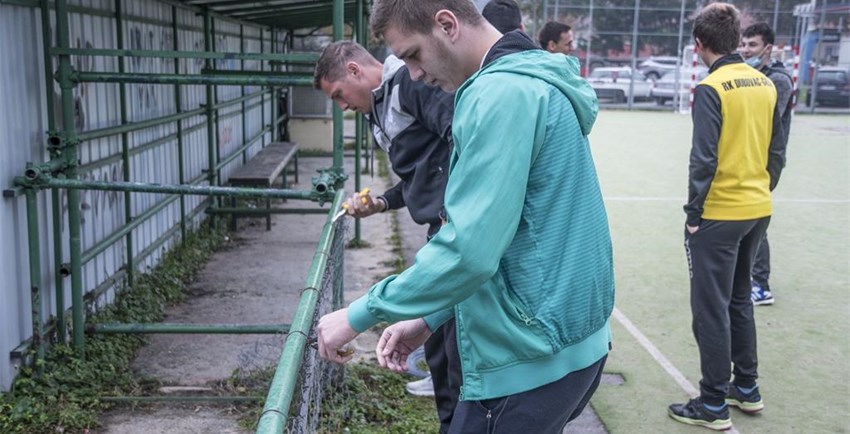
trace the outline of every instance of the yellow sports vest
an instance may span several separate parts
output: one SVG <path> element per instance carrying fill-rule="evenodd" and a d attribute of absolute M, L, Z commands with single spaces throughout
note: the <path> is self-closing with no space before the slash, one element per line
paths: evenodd
<path fill-rule="evenodd" d="M 719 67 L 700 83 L 712 87 L 719 96 L 722 121 L 721 130 L 717 147 L 717 168 L 703 207 L 702 219 L 729 221 L 751 220 L 772 215 L 771 195 L 769 187 L 770 179 L 767 169 L 768 151 L 772 135 L 773 117 L 777 94 L 772 81 L 760 72 L 743 63 L 734 63 Z"/>

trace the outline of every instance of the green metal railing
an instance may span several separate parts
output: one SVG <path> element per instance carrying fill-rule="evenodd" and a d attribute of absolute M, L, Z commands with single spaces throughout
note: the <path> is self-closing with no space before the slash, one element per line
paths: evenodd
<path fill-rule="evenodd" d="M 67 4 L 67 0 L 0 0 L 4 4 L 39 7 L 42 27 L 45 90 L 52 97 L 58 84 L 61 106 L 61 117 L 47 109 L 49 161 L 28 165 L 23 175 L 14 178 L 14 187 L 3 192 L 6 197 L 26 196 L 33 336 L 12 352 L 19 355 L 29 351 L 36 367 L 44 357 L 47 332 L 42 305 L 44 297 L 39 226 L 38 193 L 50 189 L 55 277 L 55 317 L 51 325 L 58 341 L 63 343 L 68 335 L 66 315 L 70 315 L 70 339 L 80 359 L 85 357 L 86 333 L 224 333 L 289 333 L 269 392 L 258 432 L 282 432 L 312 323 L 318 295 L 338 225 L 329 220 L 344 199 L 342 110 L 333 107 L 333 166 L 321 170 L 310 190 L 237 188 L 222 186 L 221 170 L 241 157 L 243 165 L 252 146 L 266 146 L 266 136 L 279 137 L 278 125 L 284 118 L 276 110 L 282 86 L 312 86 L 312 76 L 289 71 L 293 65 L 312 65 L 319 57 L 314 53 L 278 53 L 278 29 L 224 15 L 205 6 L 199 8 L 176 0 L 159 0 L 171 6 L 171 21 L 128 15 L 121 0 L 114 0 L 114 11 Z M 185 239 L 194 217 L 202 213 L 209 215 L 327 214 L 327 218 L 295 317 L 292 324 L 86 324 L 86 306 L 122 281 L 132 288 L 138 265 L 178 234 Z M 82 83 L 118 83 L 120 125 L 77 132 L 74 87 Z M 123 193 L 124 223 L 83 251 L 80 189 Z M 143 121 L 129 122 L 127 85 L 133 83 L 173 85 L 176 112 Z M 177 146 L 178 185 L 131 182 L 132 157 L 162 146 Z M 69 13 L 79 13 L 114 19 L 117 49 L 71 47 Z M 127 21 L 169 26 L 173 33 L 171 50 L 162 51 L 127 49 L 124 25 Z M 126 265 L 88 292 L 83 284 L 83 266 L 123 240 Z M 133 230 L 179 200 L 181 221 L 143 249 L 135 252 Z M 264 199 L 295 199 L 323 203 L 332 201 L 331 208 L 246 209 L 221 207 L 217 200 L 224 197 Z M 206 129 L 207 169 L 193 179 L 187 179 L 185 136 Z M 219 121 L 242 114 L 242 144 L 227 155 L 219 155 L 216 130 Z M 241 51 L 245 51 L 245 25 L 259 28 L 260 53 L 217 53 L 214 38 L 223 35 L 239 37 Z M 120 135 L 120 148 L 114 154 L 80 165 L 80 143 Z M 127 72 L 126 58 L 152 58 L 175 59 L 173 72 L 156 74 Z M 335 41 L 343 37 L 344 14 L 352 0 L 334 0 L 310 6 L 311 13 L 316 14 L 325 6 L 332 17 Z M 71 56 L 97 56 L 117 59 L 117 71 L 74 71 Z M 183 110 L 181 85 L 205 85 L 205 103 L 198 108 Z M 204 51 L 179 51 L 178 30 L 200 31 L 204 36 Z M 173 124 L 177 131 L 131 147 L 130 133 Z M 121 181 L 91 181 L 80 178 L 93 170 L 119 163 L 122 171 Z M 357 115 L 355 145 L 355 189 L 360 190 L 360 157 L 366 130 L 362 115 Z M 257 400 L 257 397 L 113 397 L 106 400 L 127 401 L 168 400 Z M 356 19 L 352 20 L 354 37 L 365 45 L 366 35 L 364 20 L 367 0 L 356 0 Z M 169 195 L 133 216 L 133 193 L 156 193 Z M 258 132 L 248 135 L 245 114 L 260 106 L 262 121 Z M 204 60 L 201 74 L 181 74 L 178 59 Z M 202 26 L 178 24 L 178 12 L 182 8 L 202 15 Z M 219 102 L 216 86 L 241 86 L 240 97 Z M 214 70 L 213 60 L 238 60 L 242 67 L 239 71 Z M 215 19 L 239 23 L 239 33 L 215 31 Z M 186 195 L 207 196 L 207 200 L 189 210 Z M 245 61 L 262 61 L 260 71 L 244 71 Z M 341 281 L 334 283 L 334 303 L 342 301 Z M 71 301 L 68 307 L 65 298 L 65 277 L 70 277 Z M 263 52 L 265 34 L 271 32 L 271 52 Z M 62 193 L 67 194 L 67 222 L 63 221 Z M 271 125 L 264 125 L 269 98 L 271 102 Z M 221 115 L 221 110 L 238 104 L 240 110 Z M 247 94 L 246 86 L 259 86 L 267 88 Z M 186 125 L 187 120 L 202 116 L 203 123 Z M 51 26 L 51 9 L 55 11 L 55 35 Z M 355 238 L 360 238 L 360 225 L 355 222 Z M 61 232 L 67 223 L 67 247 Z M 66 264 L 62 256 L 66 248 L 70 259 Z"/>

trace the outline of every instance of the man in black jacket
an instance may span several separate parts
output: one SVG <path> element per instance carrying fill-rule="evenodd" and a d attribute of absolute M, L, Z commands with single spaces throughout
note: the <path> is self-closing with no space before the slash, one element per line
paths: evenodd
<path fill-rule="evenodd" d="M 780 119 L 779 130 L 773 132 L 772 140 L 781 154 L 783 166 L 785 162 L 785 153 L 789 135 L 793 103 L 793 82 L 790 74 L 779 60 L 771 60 L 771 54 L 775 38 L 775 33 L 767 23 L 756 23 L 746 28 L 742 34 L 741 54 L 749 65 L 757 69 L 771 79 L 777 91 L 777 99 L 776 106 Z M 752 300 L 755 305 L 770 305 L 774 303 L 774 296 L 769 285 L 770 265 L 770 250 L 766 233 L 755 256 L 752 273 Z"/>
<path fill-rule="evenodd" d="M 359 44 L 349 41 L 337 41 L 326 47 L 317 64 L 313 83 L 344 110 L 352 110 L 369 116 L 376 142 L 389 156 L 392 168 L 402 181 L 379 196 L 354 194 L 347 202 L 350 215 L 360 218 L 391 209 L 407 208 L 416 224 L 428 225 L 428 238 L 432 237 L 439 231 L 442 221 L 440 217 L 448 174 L 448 159 L 452 144 L 453 94 L 412 80 L 403 62 L 391 55 L 381 64 Z M 424 345 L 426 357 L 430 370 L 434 391 L 442 432 L 448 429 L 460 391 L 460 364 L 457 353 L 454 322 L 450 321 L 437 330 Z M 408 392 L 422 395 L 428 392 L 416 391 L 422 387 L 413 383 L 408 384 Z"/>

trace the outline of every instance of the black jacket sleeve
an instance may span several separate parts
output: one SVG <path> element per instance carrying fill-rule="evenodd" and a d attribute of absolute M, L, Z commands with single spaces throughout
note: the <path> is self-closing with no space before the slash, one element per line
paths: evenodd
<path fill-rule="evenodd" d="M 706 85 L 700 85 L 695 88 L 694 103 L 692 112 L 693 124 L 693 135 L 689 166 L 688 202 L 684 207 L 687 218 L 686 223 L 691 226 L 699 226 L 704 204 L 716 172 L 718 161 L 718 145 L 722 124 L 721 104 L 719 97 L 714 89 Z"/>
<path fill-rule="evenodd" d="M 405 207 L 405 203 L 404 198 L 402 193 L 403 189 L 403 181 L 401 181 L 386 191 L 381 196 L 387 203 L 387 210 L 399 209 Z"/>

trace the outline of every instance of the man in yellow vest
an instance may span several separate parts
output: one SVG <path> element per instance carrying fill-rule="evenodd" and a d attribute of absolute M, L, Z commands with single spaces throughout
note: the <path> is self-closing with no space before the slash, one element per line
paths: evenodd
<path fill-rule="evenodd" d="M 689 266 L 693 332 L 699 349 L 701 369 L 700 396 L 684 404 L 672 404 L 667 413 L 677 421 L 720 431 L 732 426 L 728 405 L 735 406 L 746 413 L 754 413 L 764 409 L 758 386 L 756 336 L 751 290 L 750 274 L 754 256 L 768 226 L 772 210 L 770 189 L 777 182 L 782 166 L 781 154 L 771 147 L 772 130 L 779 119 L 775 112 L 777 94 L 772 81 L 760 72 L 747 65 L 736 51 L 740 38 L 739 12 L 734 6 L 724 3 L 714 3 L 705 7 L 695 19 L 693 33 L 698 54 L 710 68 L 708 76 L 696 87 L 692 114 L 694 125 L 690 158 L 688 202 L 684 207 L 686 214 L 685 247 Z"/>

